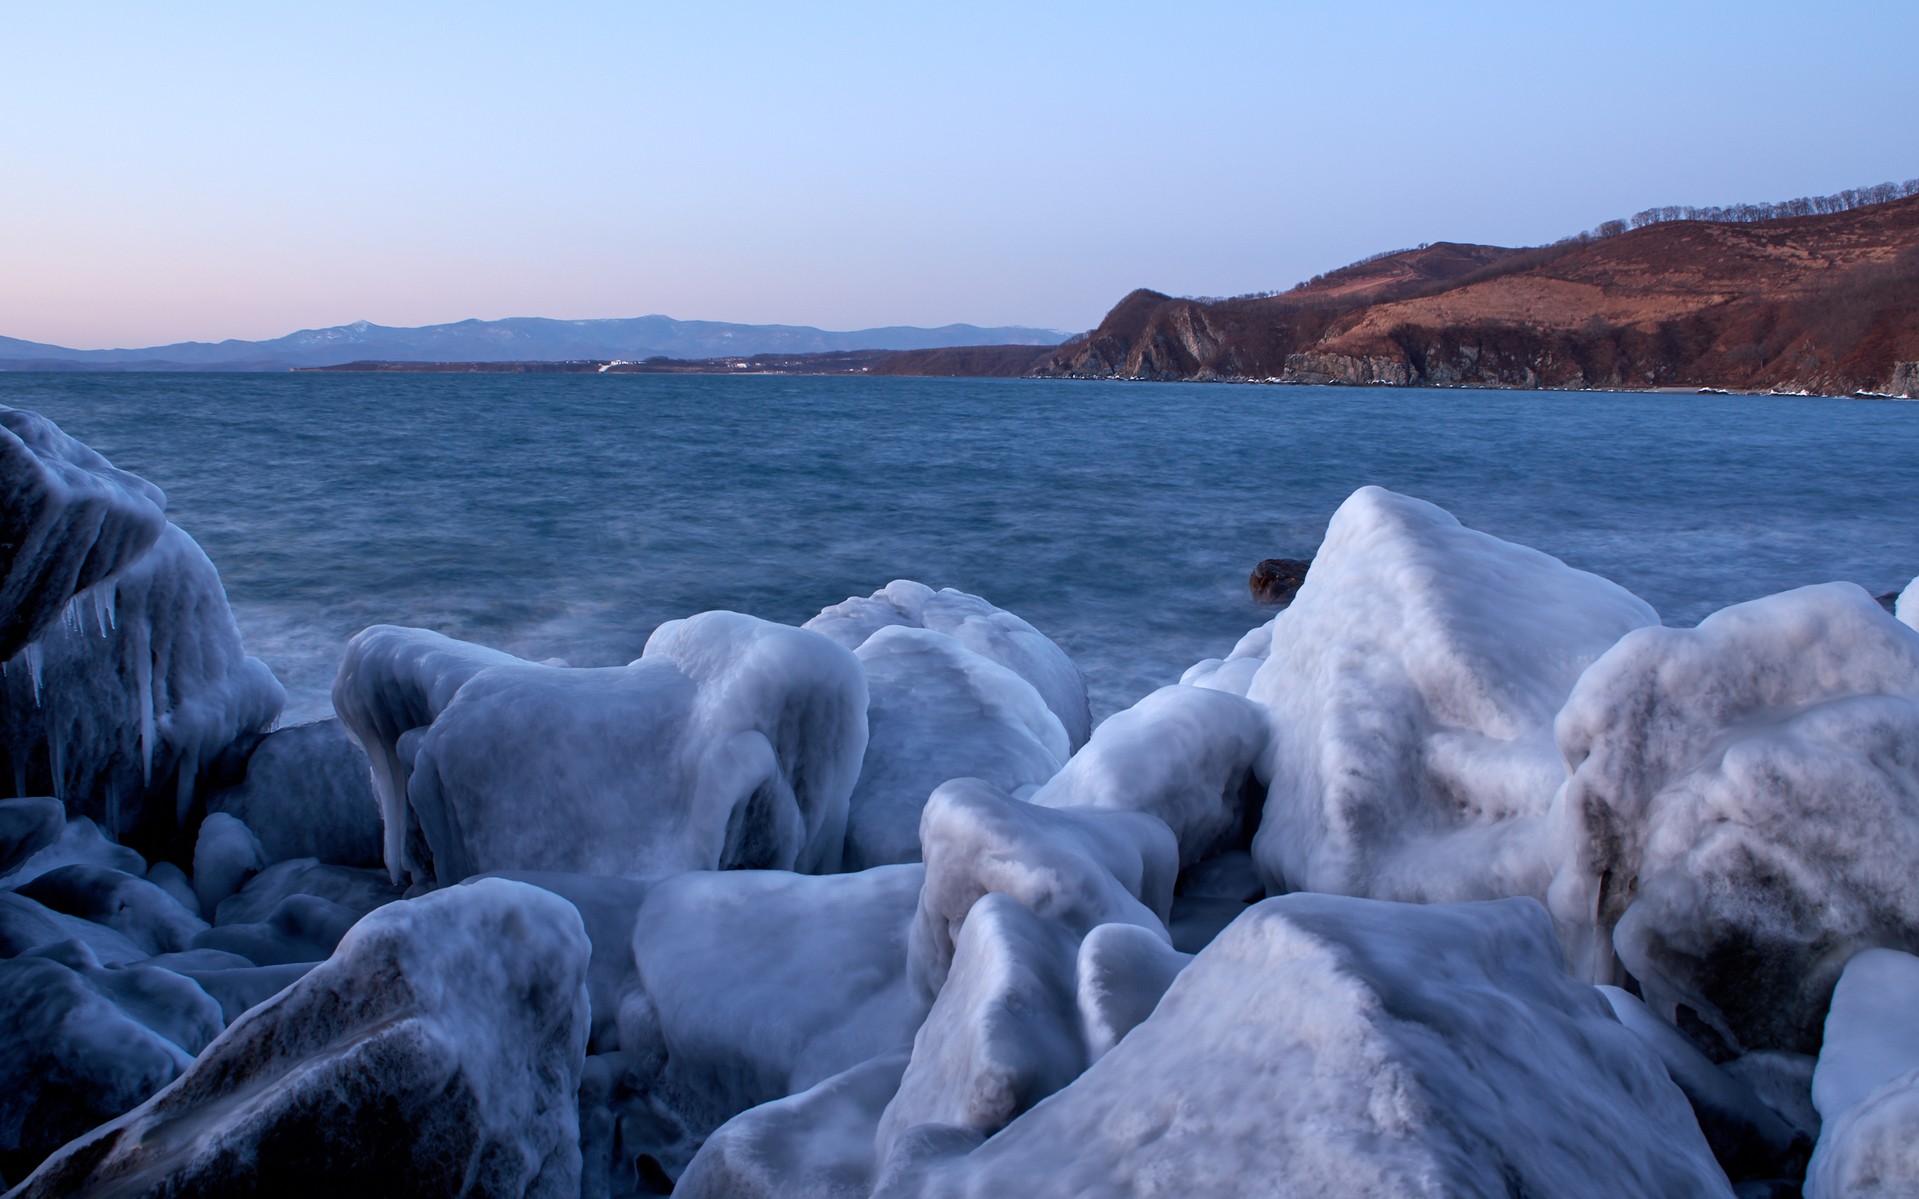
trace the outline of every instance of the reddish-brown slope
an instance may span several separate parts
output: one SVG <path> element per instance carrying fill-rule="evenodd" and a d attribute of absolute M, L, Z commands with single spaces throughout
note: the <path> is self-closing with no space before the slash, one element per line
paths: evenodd
<path fill-rule="evenodd" d="M 1205 302 L 1135 291 L 1089 336 L 1060 348 L 1046 363 L 1043 373 L 1164 378 L 1275 377 L 1295 380 L 1522 386 L 1702 386 L 1904 392 L 1919 382 L 1919 291 L 1919 196 L 1842 213 L 1739 224 L 1680 222 L 1653 225 L 1611 238 L 1524 251 L 1440 244 L 1355 265 L 1280 296 Z"/>

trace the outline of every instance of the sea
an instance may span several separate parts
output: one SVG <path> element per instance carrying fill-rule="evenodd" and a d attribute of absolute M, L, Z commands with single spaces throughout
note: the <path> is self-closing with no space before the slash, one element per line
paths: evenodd
<path fill-rule="evenodd" d="M 532 658 L 592 667 L 633 660 L 659 622 L 715 608 L 791 623 L 900 577 L 975 593 L 1025 618 L 1065 647 L 1085 673 L 1097 718 L 1123 708 L 1271 617 L 1251 600 L 1246 577 L 1261 558 L 1311 556 L 1334 509 L 1357 487 L 1374 483 L 1440 504 L 1469 526 L 1537 548 L 1631 588 L 1678 626 L 1745 599 L 1835 578 L 1895 592 L 1919 573 L 1919 403 L 1804 397 L 852 377 L 436 374 L 0 374 L 0 404 L 33 410 L 166 492 L 170 517 L 201 543 L 218 567 L 247 644 L 289 688 L 288 723 L 323 717 L 345 641 L 378 622 L 425 627 Z"/>

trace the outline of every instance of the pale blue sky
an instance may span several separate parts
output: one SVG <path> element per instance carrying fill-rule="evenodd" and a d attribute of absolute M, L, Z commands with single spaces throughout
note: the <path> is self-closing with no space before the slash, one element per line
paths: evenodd
<path fill-rule="evenodd" d="M 0 334 L 85 347 L 277 334 L 358 319 L 413 325 L 476 316 L 668 316 L 837 327 L 963 321 L 1086 328 L 1131 287 L 1213 295 L 1277 288 L 1380 249 L 1439 239 L 1535 244 L 1655 204 L 1770 200 L 1919 175 L 1919 117 L 1908 62 L 1919 28 L 1913 0 L 1556 5 L 1485 2 L 916 4 L 82 3 L 0 0 Z"/>

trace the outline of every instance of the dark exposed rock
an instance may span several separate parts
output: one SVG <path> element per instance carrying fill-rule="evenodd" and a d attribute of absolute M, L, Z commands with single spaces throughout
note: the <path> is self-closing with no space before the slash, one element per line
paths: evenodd
<path fill-rule="evenodd" d="M 1248 582 L 1255 602 L 1270 606 L 1283 606 L 1290 604 L 1305 579 L 1311 564 L 1311 559 L 1270 558 L 1262 561 L 1255 566 Z"/>

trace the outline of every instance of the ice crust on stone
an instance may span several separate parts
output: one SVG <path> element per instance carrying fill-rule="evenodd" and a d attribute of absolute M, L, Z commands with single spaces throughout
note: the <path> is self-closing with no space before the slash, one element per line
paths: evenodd
<path fill-rule="evenodd" d="M 898 624 L 881 626 L 854 650 L 865 670 L 869 693 L 868 740 L 858 780 L 850 800 L 844 865 L 849 869 L 920 860 L 919 819 L 928 795 L 943 782 L 956 777 L 979 777 L 1008 792 L 1051 779 L 1071 752 L 1065 728 L 1030 683 L 1014 671 L 968 648 L 958 638 L 924 628 Z"/>
<path fill-rule="evenodd" d="M 49 871 L 75 863 L 99 865 L 135 874 L 143 873 L 147 869 L 145 861 L 138 852 L 108 840 L 93 821 L 84 817 L 66 819 L 53 842 L 43 846 L 0 876 L 0 888 L 17 888 Z"/>
<path fill-rule="evenodd" d="M 634 934 L 639 912 L 650 887 L 647 883 L 626 879 L 552 872 L 522 871 L 493 875 L 547 890 L 571 903 L 580 914 L 592 947 L 588 980 L 591 1020 L 589 1052 L 596 1053 L 618 1048 L 617 1023 L 620 1001 L 637 979 L 633 953 Z"/>
<path fill-rule="evenodd" d="M 1265 790 L 1259 774 L 1270 736 L 1266 713 L 1256 705 L 1220 690 L 1178 685 L 1158 689 L 1132 707 L 1108 718 L 1064 768 L 1030 798 L 1034 804 L 1052 808 L 1090 808 L 1147 813 L 1161 819 L 1176 835 L 1182 869 L 1245 843 L 1257 821 Z"/>
<path fill-rule="evenodd" d="M 383 835 L 380 806 L 372 791 L 368 759 L 334 719 L 277 729 L 265 735 L 246 756 L 244 779 L 208 795 L 208 811 L 236 816 L 257 836 L 268 862 L 311 857 L 342 866 L 366 867 L 383 865 Z"/>
<path fill-rule="evenodd" d="M 1271 645 L 1247 695 L 1271 711 L 1270 791 L 1253 849 L 1272 891 L 1295 889 L 1429 902 L 1544 894 L 1549 878 L 1544 819 L 1565 771 L 1552 737 L 1553 718 L 1583 670 L 1628 631 L 1658 622 L 1654 610 L 1622 588 L 1537 551 L 1472 530 L 1430 503 L 1365 486 L 1340 505 L 1296 600 L 1270 623 Z"/>
<path fill-rule="evenodd" d="M 1532 899 L 1445 905 L 1411 905 L 1298 893 L 1265 901 L 1249 911 L 1180 973 L 1153 1014 L 1075 1080 L 969 1152 L 935 1150 L 882 1179 L 882 1196 L 1108 1195 L 1277 1196 L 1431 1195 L 1731 1196 L 1688 1107 L 1654 1055 L 1615 1020 L 1598 994 L 1566 977 L 1550 922 Z"/>
<path fill-rule="evenodd" d="M 1619 982 L 1628 972 L 1653 1010 L 1671 1023 L 1685 1007 L 1733 1051 L 1816 1049 L 1827 999 L 1840 969 L 1857 948 L 1919 942 L 1919 637 L 1851 583 L 1804 588 L 1723 609 L 1692 629 L 1646 629 L 1630 635 L 1586 672 L 1558 720 L 1558 741 L 1572 771 L 1553 807 L 1555 874 L 1550 903 L 1576 968 L 1594 982 Z"/>
<path fill-rule="evenodd" d="M 1895 617 L 1912 628 L 1919 629 L 1919 577 L 1915 577 L 1901 592 L 1895 602 Z"/>
<path fill-rule="evenodd" d="M 64 806 L 59 800 L 49 797 L 0 798 L 0 885 L 5 885 L 6 876 L 33 855 L 53 844 L 64 830 L 65 820 Z"/>
<path fill-rule="evenodd" d="M 120 932 L 96 923 L 53 910 L 16 892 L 0 890 L 0 959 L 10 958 L 69 941 L 81 943 L 99 960 L 111 965 L 128 964 L 152 956 L 149 951 Z"/>
<path fill-rule="evenodd" d="M 212 920 L 220 903 L 240 890 L 245 883 L 266 867 L 267 860 L 263 847 L 244 821 L 227 813 L 214 813 L 205 818 L 198 832 L 193 859 L 193 881 L 202 916 Z"/>
<path fill-rule="evenodd" d="M 1009 669 L 1028 681 L 1060 722 L 1069 740 L 1068 753 L 1077 750 L 1090 736 L 1092 721 L 1084 680 L 1077 666 L 1059 646 L 1024 620 L 976 596 L 950 588 L 934 591 L 920 582 L 896 580 L 868 597 L 854 597 L 823 610 L 803 626 L 825 635 L 850 649 L 857 649 L 879 630 L 891 626 L 917 627 L 952 637 L 967 649 Z"/>
<path fill-rule="evenodd" d="M 0 682 L 0 779 L 10 779 L 16 794 L 52 793 L 64 801 L 70 814 L 94 818 L 114 837 L 165 841 L 186 821 L 200 773 L 234 742 L 268 729 L 284 703 L 285 693 L 266 665 L 246 654 L 216 570 L 193 539 L 169 523 L 149 550 L 101 586 L 111 593 L 111 615 L 54 624 L 26 650 L 34 669 L 7 669 Z"/>
<path fill-rule="evenodd" d="M 157 540 L 166 524 L 164 493 L 144 479 L 113 467 L 104 457 L 60 430 L 52 421 L 36 413 L 0 406 L 0 545 L 8 546 L 9 556 L 0 571 L 0 661 L 9 660 L 69 615 L 74 599 L 139 558 Z"/>
<path fill-rule="evenodd" d="M 672 1115 L 659 1144 L 628 1146 L 648 1153 L 676 1174 L 707 1134 L 743 1110 L 795 1094 L 871 1059 L 907 1049 L 928 1007 L 906 976 L 907 942 L 925 870 L 914 863 L 839 875 L 809 876 L 776 871 L 693 872 L 660 881 L 648 894 L 633 932 L 632 953 L 639 983 L 622 1000 L 619 1022 L 620 1051 L 641 1082 L 629 1101 L 663 1107 Z"/>
<path fill-rule="evenodd" d="M 1097 925 L 1114 922 L 1136 924 L 1164 938 L 1178 869 L 1178 846 L 1168 827 L 1156 817 L 1137 812 L 1079 808 L 1047 808 L 1021 801 L 978 779 L 957 779 L 944 784 L 930 797 L 923 814 L 921 839 L 926 849 L 926 879 L 919 898 L 909 949 L 910 974 L 926 996 L 936 995 L 945 981 L 962 926 L 978 901 L 987 894 L 1002 893 L 1070 935 L 1074 954 L 1078 940 Z"/>
<path fill-rule="evenodd" d="M 375 626 L 351 640 L 332 697 L 345 728 L 369 755 L 384 818 L 386 860 L 395 877 L 446 883 L 487 871 L 534 870 L 644 878 L 726 866 L 835 870 L 840 863 L 848 800 L 866 743 L 864 671 L 850 652 L 821 636 L 736 613 L 712 612 L 659 626 L 638 661 L 621 668 L 579 669 L 538 665 L 422 630 Z"/>
<path fill-rule="evenodd" d="M 1244 697 L 1248 695 L 1254 679 L 1270 654 L 1273 642 L 1273 623 L 1269 621 L 1244 635 L 1224 659 L 1205 659 L 1188 668 L 1179 679 L 1180 684 L 1226 692 Z"/>
<path fill-rule="evenodd" d="M 117 931 L 151 955 L 184 950 L 209 926 L 195 911 L 183 907 L 175 897 L 148 880 L 111 868 L 85 863 L 68 865 L 46 872 L 15 891 L 51 909 Z"/>
<path fill-rule="evenodd" d="M 1658 1055 L 1672 1080 L 1687 1097 L 1710 1147 L 1730 1177 L 1737 1180 L 1796 1177 L 1803 1174 L 1805 1158 L 1811 1149 L 1811 1141 L 1763 1102 L 1762 1098 L 1733 1075 L 1719 1068 L 1676 1028 L 1655 1016 L 1638 998 L 1619 988 L 1603 985 L 1598 988 L 1620 1021 Z"/>
<path fill-rule="evenodd" d="M 1892 949 L 1865 949 L 1848 961 L 1834 990 L 1813 1082 L 1813 1098 L 1824 1124 L 1806 1177 L 1807 1199 L 1837 1199 L 1855 1196 L 1890 1199 L 1919 1193 L 1919 957 Z"/>
<path fill-rule="evenodd" d="M 332 958 L 235 1022 L 174 1082 L 136 1109 L 60 1150 L 18 1188 L 19 1199 L 94 1191 L 133 1196 L 209 1193 L 453 1194 L 547 1199 L 580 1194 L 577 1092 L 587 1036 L 588 940 L 574 907 L 544 890 L 489 878 L 381 908 L 357 925 Z"/>
<path fill-rule="evenodd" d="M 110 973 L 74 941 L 62 948 L 68 962 L 35 953 L 0 962 L 0 1174 L 17 1181 L 59 1146 L 142 1102 L 189 1066 L 194 1052 L 220 1030 L 219 1008 L 190 981 L 159 969 L 135 967 Z M 178 1030 L 193 1013 L 193 998 L 176 992 L 169 1016 L 183 1045 L 159 1033 L 122 1007 L 115 982 L 137 1002 L 169 987 L 198 993 L 199 1014 L 210 1022 L 202 1038 Z"/>
<path fill-rule="evenodd" d="M 1193 955 L 1177 951 L 1149 931 L 1135 925 L 1114 923 L 1094 927 L 1080 944 L 1076 966 L 1076 1002 L 1089 1061 L 1096 1061 L 1150 1015 L 1181 970 L 1193 959 Z"/>

